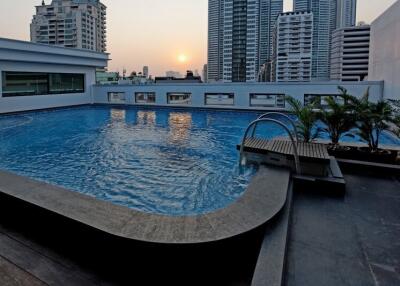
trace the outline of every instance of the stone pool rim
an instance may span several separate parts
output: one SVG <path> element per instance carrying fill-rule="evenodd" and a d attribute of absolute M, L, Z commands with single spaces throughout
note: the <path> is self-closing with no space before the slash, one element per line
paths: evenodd
<path fill-rule="evenodd" d="M 209 213 L 192 216 L 169 216 L 142 212 L 53 185 L 15 174 L 4 170 L 0 170 L 0 193 L 25 202 L 45 210 L 120 238 L 152 243 L 167 244 L 191 244 L 213 242 L 231 238 L 251 231 L 263 225 L 275 217 L 283 208 L 286 202 L 287 193 L 290 185 L 290 173 L 288 169 L 264 166 L 260 168 L 251 180 L 249 185 L 243 195 L 226 207 Z"/>

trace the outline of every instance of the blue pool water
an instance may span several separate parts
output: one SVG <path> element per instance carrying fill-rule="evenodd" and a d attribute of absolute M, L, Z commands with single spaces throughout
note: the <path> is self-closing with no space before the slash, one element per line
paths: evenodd
<path fill-rule="evenodd" d="M 156 109 L 142 109 L 134 107 L 123 109 L 101 106 L 94 106 L 61 110 L 30 113 L 8 116 L 0 116 L 0 168 L 47 182 L 118 204 L 146 212 L 171 215 L 192 215 L 205 213 L 227 206 L 243 194 L 253 173 L 254 169 L 248 169 L 243 173 L 239 172 L 236 145 L 240 141 L 246 127 L 259 114 L 252 112 L 244 112 Z M 277 135 L 284 135 L 280 129 L 270 125 L 259 128 L 258 133 L 270 137 Z M 398 140 L 385 135 L 382 139 L 382 143 L 391 144 L 400 144 Z"/>

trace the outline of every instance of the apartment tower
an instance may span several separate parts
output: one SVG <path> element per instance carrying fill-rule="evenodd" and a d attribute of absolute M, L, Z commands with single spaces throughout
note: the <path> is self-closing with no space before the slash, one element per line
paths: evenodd
<path fill-rule="evenodd" d="M 102 4 L 99 0 L 52 0 L 51 5 L 46 5 L 44 0 L 40 6 L 36 6 L 36 15 L 34 15 L 30 28 L 32 42 L 39 43 L 62 46 L 72 48 L 86 49 L 101 52 L 106 52 L 106 6 Z"/>
<path fill-rule="evenodd" d="M 283 0 L 209 0 L 208 55 L 208 81 L 241 82 L 253 82 L 258 80 L 260 68 L 266 62 L 271 59 L 272 53 L 272 42 L 273 32 L 278 15 L 283 11 Z"/>
<path fill-rule="evenodd" d="M 272 67 L 273 76 L 273 80 L 277 82 L 307 82 L 311 81 L 313 36 L 313 16 L 311 12 L 300 11 L 302 12 L 295 12 L 283 13 L 278 17 L 275 37 L 274 38 L 274 59 Z"/>

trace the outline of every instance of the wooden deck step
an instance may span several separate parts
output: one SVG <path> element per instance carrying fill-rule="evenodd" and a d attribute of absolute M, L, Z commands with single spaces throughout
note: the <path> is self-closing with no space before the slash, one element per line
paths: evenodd
<path fill-rule="evenodd" d="M 293 157 L 293 147 L 291 142 L 287 140 L 269 140 L 258 138 L 247 138 L 245 142 L 244 151 L 249 152 L 261 154 L 274 153 L 280 154 L 288 156 Z M 323 144 L 298 142 L 297 145 L 298 153 L 301 160 L 329 163 L 330 159 L 326 146 Z M 241 144 L 236 147 L 240 150 Z"/>

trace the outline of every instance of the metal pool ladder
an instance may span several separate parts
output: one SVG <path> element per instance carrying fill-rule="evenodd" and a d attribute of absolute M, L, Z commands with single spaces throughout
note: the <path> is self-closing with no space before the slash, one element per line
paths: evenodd
<path fill-rule="evenodd" d="M 300 160 L 299 158 L 297 146 L 298 141 L 298 136 L 296 124 L 294 122 L 290 117 L 285 114 L 277 112 L 272 112 L 261 115 L 257 120 L 250 123 L 246 130 L 242 140 L 242 143 L 240 147 L 240 160 L 239 162 L 241 166 L 243 163 L 243 156 L 246 140 L 252 127 L 253 131 L 250 138 L 254 138 L 256 129 L 258 124 L 262 122 L 266 122 L 273 123 L 281 127 L 288 133 L 293 149 L 295 164 L 295 170 L 297 174 L 301 174 Z M 290 122 L 294 129 L 296 140 L 294 138 L 292 133 L 286 124 L 280 121 L 275 119 L 267 118 L 273 116 L 271 115 L 276 115 L 281 116 L 285 118 Z"/>

